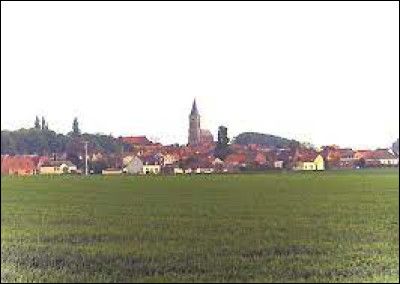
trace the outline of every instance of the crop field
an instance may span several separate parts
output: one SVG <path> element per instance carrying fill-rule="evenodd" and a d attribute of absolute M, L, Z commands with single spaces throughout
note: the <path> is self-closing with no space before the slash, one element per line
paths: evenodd
<path fill-rule="evenodd" d="M 1 177 L 1 282 L 244 282 L 399 282 L 399 170 L 363 170 L 319 173 L 269 173 L 265 174 L 162 177 L 109 177 L 95 176 L 86 178 L 70 176 L 50 177 Z"/>

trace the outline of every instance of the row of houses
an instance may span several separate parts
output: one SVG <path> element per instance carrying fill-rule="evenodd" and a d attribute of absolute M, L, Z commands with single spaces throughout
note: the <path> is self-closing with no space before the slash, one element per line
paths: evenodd
<path fill-rule="evenodd" d="M 333 146 L 323 148 L 323 154 L 330 168 L 350 168 L 373 167 L 399 167 L 399 157 L 394 152 L 389 149 L 364 150 L 343 149 Z"/>
<path fill-rule="evenodd" d="M 44 156 L 42 157 L 34 155 L 20 155 L 16 156 L 1 156 L 1 175 L 28 175 L 43 174 L 50 175 L 57 174 L 55 175 L 66 174 L 77 174 L 81 173 L 76 166 L 69 161 L 53 161 L 48 158 Z"/>
<path fill-rule="evenodd" d="M 351 149 L 344 149 L 334 146 L 324 147 L 320 150 L 302 148 L 292 149 L 270 149 L 264 146 L 252 145 L 245 146 L 237 145 L 231 145 L 229 155 L 222 160 L 214 156 L 214 150 L 215 146 L 211 145 L 195 147 L 163 146 L 159 144 L 148 144 L 147 139 L 142 138 L 141 141 L 147 145 L 138 145 L 133 152 L 122 154 L 118 157 L 112 156 L 115 167 L 102 169 L 102 174 L 109 175 L 127 174 L 136 175 L 181 174 L 204 174 L 249 171 L 260 171 L 274 169 L 283 169 L 303 171 L 322 171 L 328 168 L 392 167 L 399 167 L 399 158 L 388 149 L 366 150 L 355 151 Z M 1 156 L 1 175 L 65 174 L 79 174 L 83 171 L 66 159 L 54 161 L 54 157 L 24 156 Z M 107 154 L 99 153 L 91 153 L 89 157 L 90 162 L 100 161 L 107 158 Z"/>

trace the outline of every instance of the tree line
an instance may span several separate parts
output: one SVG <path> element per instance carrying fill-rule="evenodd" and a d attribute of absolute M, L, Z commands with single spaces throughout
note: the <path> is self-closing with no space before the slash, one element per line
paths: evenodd
<path fill-rule="evenodd" d="M 14 131 L 1 131 L 1 155 L 45 155 L 66 154 L 70 156 L 81 156 L 84 152 L 84 141 L 88 142 L 90 152 L 99 152 L 109 154 L 132 150 L 130 145 L 123 143 L 121 140 L 110 135 L 81 133 L 79 126 L 78 118 L 74 118 L 71 130 L 68 134 L 63 134 L 57 133 L 49 128 L 49 125 L 45 118 L 40 119 L 36 117 L 33 128 L 27 129 L 22 129 Z"/>

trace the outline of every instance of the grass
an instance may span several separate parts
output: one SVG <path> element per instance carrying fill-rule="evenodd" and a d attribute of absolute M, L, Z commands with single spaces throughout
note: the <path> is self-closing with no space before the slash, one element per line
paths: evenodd
<path fill-rule="evenodd" d="M 352 171 L 317 173 L 278 173 L 255 175 L 235 175 L 179 177 L 41 177 L 1 177 L 1 282 L 316 282 L 399 282 L 399 170 L 382 170 L 377 171 Z"/>

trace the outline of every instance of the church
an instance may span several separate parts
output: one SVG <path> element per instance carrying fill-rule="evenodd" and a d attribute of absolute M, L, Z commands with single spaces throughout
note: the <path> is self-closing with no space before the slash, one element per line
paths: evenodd
<path fill-rule="evenodd" d="M 194 100 L 193 103 L 191 112 L 189 116 L 189 126 L 188 145 L 191 146 L 198 146 L 203 145 L 210 144 L 214 142 L 214 139 L 212 133 L 208 130 L 201 129 L 201 119 L 197 106 L 196 100 Z"/>

